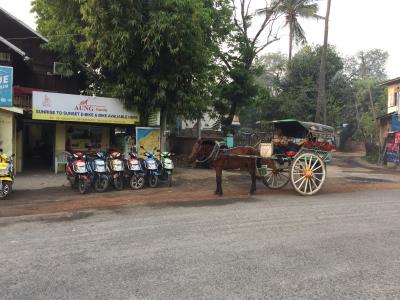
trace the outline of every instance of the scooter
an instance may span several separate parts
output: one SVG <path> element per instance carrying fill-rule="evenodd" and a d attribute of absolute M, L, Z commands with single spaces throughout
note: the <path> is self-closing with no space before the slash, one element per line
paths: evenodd
<path fill-rule="evenodd" d="M 160 154 L 161 176 L 160 176 L 162 181 L 167 181 L 170 188 L 172 185 L 172 180 L 174 165 L 172 160 L 171 157 L 173 154 L 169 152 L 161 152 Z"/>
<path fill-rule="evenodd" d="M 87 193 L 90 187 L 91 183 L 85 153 L 81 152 L 77 152 L 67 157 L 66 172 L 67 178 L 70 183 L 72 188 L 78 187 L 79 193 L 83 194 Z"/>
<path fill-rule="evenodd" d="M 134 153 L 130 153 L 128 159 L 126 160 L 127 168 L 126 176 L 132 189 L 136 190 L 144 188 L 145 182 L 145 175 L 139 160 L 136 154 Z"/>
<path fill-rule="evenodd" d="M 111 154 L 110 152 L 108 159 L 109 163 L 109 167 L 111 171 L 112 178 L 111 179 L 116 190 L 122 190 L 124 186 L 124 177 L 125 169 L 121 154 L 122 153 L 116 152 L 112 152 Z"/>
<path fill-rule="evenodd" d="M 105 153 L 103 152 L 97 152 L 93 157 L 91 162 L 92 174 L 93 177 L 92 180 L 95 191 L 101 193 L 106 191 L 109 186 L 111 179 L 110 173 L 107 164 L 107 158 Z"/>
<path fill-rule="evenodd" d="M 13 159 L 15 155 L 14 154 L 10 156 L 3 154 L 3 149 L 0 149 L 0 199 L 4 199 L 12 192 L 12 188 L 14 179 L 14 164 Z"/>
<path fill-rule="evenodd" d="M 154 156 L 154 152 L 147 152 L 147 151 L 143 154 L 147 157 L 144 160 L 144 165 L 146 172 L 146 178 L 150 187 L 154 188 L 158 186 L 159 180 L 159 178 L 158 178 L 160 174 L 158 170 L 159 168 L 159 164 L 157 160 Z M 157 148 L 154 148 L 155 152 Z M 143 149 L 144 149 L 142 145 L 141 147 Z"/>

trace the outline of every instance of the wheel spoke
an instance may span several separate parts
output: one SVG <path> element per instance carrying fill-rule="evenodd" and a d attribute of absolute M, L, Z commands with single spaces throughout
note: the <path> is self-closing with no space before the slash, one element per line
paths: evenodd
<path fill-rule="evenodd" d="M 316 160 L 315 161 L 313 165 L 312 165 L 311 169 L 314 170 L 315 165 L 320 161 Z"/>
<path fill-rule="evenodd" d="M 315 179 L 319 181 L 320 182 L 322 182 L 322 180 L 317 177 L 313 176 L 313 179 Z"/>
<path fill-rule="evenodd" d="M 306 182 L 307 178 L 305 177 L 303 177 L 303 181 L 301 183 L 298 187 L 300 190 L 305 182 Z"/>
<path fill-rule="evenodd" d="M 318 188 L 318 186 L 314 179 L 316 178 L 311 178 L 312 183 L 314 184 L 315 188 Z"/>
<path fill-rule="evenodd" d="M 303 175 L 302 177 L 301 177 L 294 182 L 296 184 L 301 180 L 305 178 Z"/>
<path fill-rule="evenodd" d="M 311 170 L 314 172 L 315 172 L 315 171 L 320 169 L 323 168 L 323 165 L 320 165 L 315 168 Z"/>

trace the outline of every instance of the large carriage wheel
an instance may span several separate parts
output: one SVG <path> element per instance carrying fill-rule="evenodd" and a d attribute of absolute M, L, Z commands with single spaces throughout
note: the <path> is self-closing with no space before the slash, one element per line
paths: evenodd
<path fill-rule="evenodd" d="M 326 168 L 325 164 L 321 158 L 317 154 L 311 153 L 302 153 L 293 161 L 291 171 L 291 182 L 293 187 L 299 194 L 307 196 L 316 194 L 322 187 L 325 181 L 326 177 Z"/>
<path fill-rule="evenodd" d="M 272 169 L 268 168 L 266 174 L 262 179 L 263 184 L 269 188 L 275 190 L 280 189 L 286 186 L 288 183 L 290 179 L 289 170 L 287 169 Z"/>

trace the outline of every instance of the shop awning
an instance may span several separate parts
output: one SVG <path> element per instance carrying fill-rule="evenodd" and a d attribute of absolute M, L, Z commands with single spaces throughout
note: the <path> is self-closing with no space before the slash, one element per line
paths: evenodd
<path fill-rule="evenodd" d="M 0 107 L 0 110 L 3 110 L 15 113 L 22 114 L 23 114 L 23 109 L 18 107 L 14 107 L 15 106 L 11 107 Z"/>
<path fill-rule="evenodd" d="M 43 90 L 35 88 L 27 87 L 18 86 L 14 86 L 13 88 L 13 92 L 14 96 L 32 96 L 32 92 L 35 91 L 43 91 Z"/>

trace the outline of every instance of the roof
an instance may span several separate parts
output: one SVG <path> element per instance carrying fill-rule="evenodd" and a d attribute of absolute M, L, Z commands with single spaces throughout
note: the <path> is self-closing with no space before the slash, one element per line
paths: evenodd
<path fill-rule="evenodd" d="M 32 96 L 32 92 L 35 91 L 44 91 L 44 90 L 36 88 L 27 87 L 19 86 L 14 86 L 13 88 L 13 92 L 14 96 Z"/>
<path fill-rule="evenodd" d="M 9 17 L 11 19 L 15 21 L 35 35 L 41 39 L 46 42 L 48 42 L 48 39 L 47 39 L 43 36 L 37 32 L 25 23 L 14 16 L 2 8 L 0 6 L 0 13 L 2 13 Z"/>
<path fill-rule="evenodd" d="M 385 81 L 377 85 L 380 86 L 386 86 L 397 83 L 400 83 L 400 77 L 396 77 L 396 78 Z"/>
<path fill-rule="evenodd" d="M 22 108 L 11 106 L 13 107 L 0 107 L 0 110 L 3 110 L 15 113 L 22 114 L 23 114 L 23 110 Z"/>
<path fill-rule="evenodd" d="M 4 44 L 5 45 L 12 50 L 23 57 L 24 59 L 28 60 L 30 59 L 25 52 L 7 40 L 1 36 L 0 37 L 0 43 Z"/>
<path fill-rule="evenodd" d="M 397 116 L 397 112 L 390 112 L 392 113 L 388 113 L 377 117 L 377 120 L 387 118 L 392 116 L 396 114 Z"/>
<path fill-rule="evenodd" d="M 274 126 L 282 129 L 284 135 L 296 138 L 301 138 L 305 137 L 309 133 L 316 135 L 333 135 L 334 131 L 334 128 L 330 126 L 322 124 L 312 122 L 308 122 L 300 121 L 293 119 L 285 119 L 283 120 L 276 120 L 272 122 Z"/>

